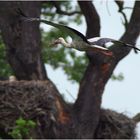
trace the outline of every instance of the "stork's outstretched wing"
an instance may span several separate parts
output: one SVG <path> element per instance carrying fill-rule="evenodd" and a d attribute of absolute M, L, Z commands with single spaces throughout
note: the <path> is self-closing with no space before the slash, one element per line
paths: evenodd
<path fill-rule="evenodd" d="M 88 43 L 89 41 L 91 45 L 95 45 L 105 47 L 106 45 L 106 43 L 112 43 L 118 45 L 116 44 L 121 45 L 125 45 L 127 47 L 134 48 L 136 50 L 140 51 L 140 49 L 130 44 L 124 43 L 124 42 L 109 38 L 96 37 L 94 38 L 88 39 Z"/>
<path fill-rule="evenodd" d="M 26 18 L 25 16 L 24 20 L 29 21 L 37 21 L 45 23 L 45 24 L 50 25 L 59 29 L 63 31 L 68 33 L 68 35 L 69 35 L 73 38 L 77 40 L 82 40 L 87 43 L 89 44 L 88 40 L 87 39 L 83 34 L 76 30 L 72 28 L 65 25 L 56 23 L 49 21 L 37 18 Z"/>
<path fill-rule="evenodd" d="M 109 38 L 105 38 L 97 37 L 98 39 L 95 38 L 91 39 L 87 39 L 83 34 L 76 30 L 72 28 L 62 24 L 59 24 L 49 21 L 38 18 L 32 18 L 24 17 L 24 20 L 29 21 L 37 21 L 42 22 L 48 25 L 50 25 L 59 29 L 63 31 L 68 33 L 68 35 L 69 35 L 75 40 L 80 41 L 82 40 L 87 43 L 91 45 L 96 45 L 101 47 L 105 47 L 106 43 L 112 42 L 112 43 L 116 44 L 125 45 L 127 47 L 134 48 L 136 50 L 140 51 L 140 49 L 130 44 L 125 43 L 121 41 L 116 40 Z"/>

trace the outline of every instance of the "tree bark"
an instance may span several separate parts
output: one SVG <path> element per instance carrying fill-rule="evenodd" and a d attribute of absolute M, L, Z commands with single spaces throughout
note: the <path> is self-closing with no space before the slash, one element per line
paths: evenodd
<path fill-rule="evenodd" d="M 35 79 L 42 80 L 47 78 L 45 68 L 41 57 L 40 36 L 39 23 L 34 23 L 36 24 L 22 22 L 20 19 L 21 18 L 19 14 L 18 15 L 18 10 L 21 9 L 27 16 L 34 17 L 40 17 L 41 6 L 41 2 L 0 2 L 0 27 L 2 34 L 3 39 L 6 46 L 6 49 L 7 59 L 12 68 L 14 73 L 18 80 L 24 79 L 25 80 L 31 80 Z"/>
<path fill-rule="evenodd" d="M 102 77 L 102 71 L 100 68 L 101 66 L 100 61 L 98 58 L 94 57 L 98 61 L 93 61 L 93 53 L 89 52 L 87 54 L 89 58 L 89 64 L 86 70 L 83 78 L 80 84 L 80 88 L 79 90 L 78 97 L 74 106 L 75 111 L 76 111 L 78 123 L 79 123 L 78 130 L 78 136 L 76 137 L 87 138 L 93 138 L 95 130 L 98 124 L 100 112 L 100 108 L 102 93 L 103 93 L 104 85 Z M 91 1 L 78 1 L 79 5 L 85 17 L 87 25 L 87 36 L 88 38 L 92 37 L 99 36 L 100 28 L 100 22 L 99 17 Z"/>

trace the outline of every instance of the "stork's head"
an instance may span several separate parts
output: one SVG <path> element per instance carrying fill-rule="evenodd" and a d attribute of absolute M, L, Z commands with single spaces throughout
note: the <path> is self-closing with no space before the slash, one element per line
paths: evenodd
<path fill-rule="evenodd" d="M 65 42 L 64 38 L 60 37 L 58 39 L 53 42 L 56 44 L 64 44 L 66 41 Z"/>
<path fill-rule="evenodd" d="M 60 37 L 58 39 L 54 41 L 54 45 L 61 44 L 65 46 L 66 47 L 70 47 L 70 44 L 65 41 L 64 38 Z"/>

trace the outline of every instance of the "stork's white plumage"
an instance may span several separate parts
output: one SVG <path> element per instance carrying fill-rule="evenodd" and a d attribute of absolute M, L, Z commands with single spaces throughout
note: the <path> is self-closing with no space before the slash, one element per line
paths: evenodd
<path fill-rule="evenodd" d="M 110 42 L 114 44 L 119 44 L 126 47 L 133 48 L 136 50 L 140 51 L 140 49 L 130 44 L 124 43 L 124 42 L 109 38 L 105 38 L 97 37 L 89 39 L 86 38 L 83 34 L 76 30 L 72 28 L 65 25 L 55 23 L 50 21 L 44 20 L 37 18 L 26 18 L 28 17 L 24 18 L 24 20 L 29 21 L 37 21 L 42 22 L 46 24 L 50 25 L 59 29 L 62 31 L 67 32 L 69 36 L 71 36 L 73 40 L 72 43 L 67 43 L 62 37 L 58 39 L 53 43 L 57 44 L 61 44 L 65 46 L 66 47 L 70 48 L 74 48 L 81 51 L 98 51 L 103 53 L 107 55 L 110 55 L 111 53 L 112 52 L 108 49 L 110 48 L 106 48 L 106 44 Z"/>

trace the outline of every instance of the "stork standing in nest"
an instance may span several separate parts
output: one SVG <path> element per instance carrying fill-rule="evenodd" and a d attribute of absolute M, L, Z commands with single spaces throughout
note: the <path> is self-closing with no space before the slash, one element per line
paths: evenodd
<path fill-rule="evenodd" d="M 61 44 L 68 48 L 72 48 L 76 49 L 80 51 L 91 51 L 100 52 L 108 56 L 112 56 L 113 54 L 109 48 L 106 48 L 106 44 L 109 43 L 111 43 L 121 45 L 125 47 L 134 48 L 136 50 L 140 51 L 140 49 L 130 44 L 124 43 L 124 42 L 109 38 L 96 37 L 88 39 L 81 33 L 78 31 L 72 28 L 62 24 L 59 24 L 49 21 L 37 18 L 31 18 L 25 17 L 24 20 L 27 21 L 37 21 L 42 22 L 48 25 L 50 25 L 59 29 L 62 31 L 67 32 L 69 36 L 71 36 L 73 40 L 71 43 L 66 42 L 64 38 L 60 37 L 56 40 L 55 40 L 53 44 L 55 45 L 57 44 Z"/>

